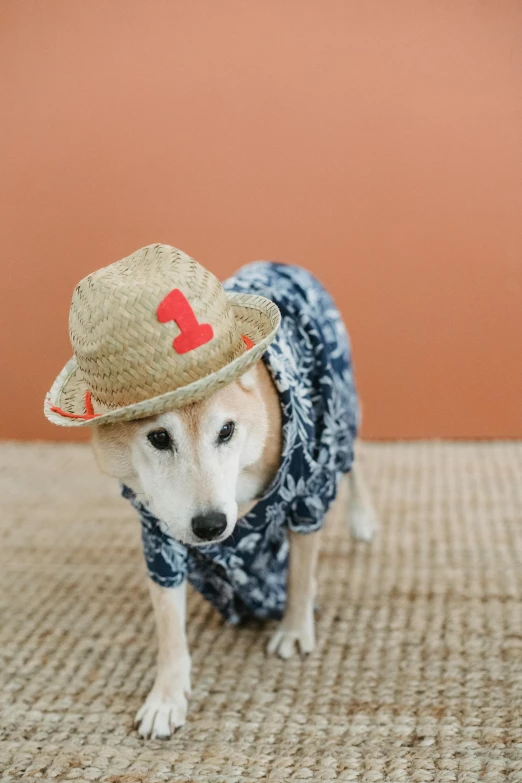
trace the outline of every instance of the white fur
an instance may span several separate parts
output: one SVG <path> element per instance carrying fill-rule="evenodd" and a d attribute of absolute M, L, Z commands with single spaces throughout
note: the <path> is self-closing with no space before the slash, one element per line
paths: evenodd
<path fill-rule="evenodd" d="M 154 429 L 164 428 L 173 439 L 174 447 L 172 451 L 159 451 L 150 444 L 146 436 L 151 429 L 150 424 L 141 427 L 131 445 L 132 461 L 139 479 L 140 487 L 147 499 L 147 503 L 166 531 L 179 541 L 196 545 L 200 543 L 191 531 L 191 519 L 198 514 L 210 510 L 225 513 L 227 518 L 227 527 L 222 537 L 226 538 L 231 532 L 237 520 L 236 486 L 239 473 L 245 462 L 253 459 L 245 446 L 246 432 L 238 426 L 230 444 L 216 445 L 217 435 L 222 425 L 231 418 L 232 413 L 221 407 L 209 410 L 201 427 L 201 434 L 197 441 L 190 437 L 186 424 L 176 412 L 163 413 L 154 420 Z"/>
<path fill-rule="evenodd" d="M 352 534 L 356 540 L 371 542 L 375 536 L 378 530 L 378 519 L 372 503 L 371 497 L 359 465 L 354 465 L 352 471 L 348 474 L 348 478 L 350 487 L 350 524 Z"/>
<path fill-rule="evenodd" d="M 283 619 L 268 646 L 268 654 L 277 653 L 282 659 L 288 659 L 297 651 L 304 655 L 311 653 L 315 646 L 315 635 L 314 606 L 316 590 L 315 574 L 319 549 L 320 531 L 303 535 L 289 531 L 290 557 L 287 584 L 287 602 Z"/>
<path fill-rule="evenodd" d="M 190 657 L 187 646 L 185 630 L 185 615 L 186 587 L 184 583 L 178 587 L 166 589 L 149 580 L 149 587 L 155 615 L 158 638 L 157 672 L 154 684 L 145 702 L 137 713 L 138 731 L 142 737 L 166 738 L 185 723 L 191 689 L 190 682 Z"/>
<path fill-rule="evenodd" d="M 124 426 L 97 428 L 94 432 L 94 447 L 102 470 L 123 480 L 145 501 L 165 531 L 181 542 L 197 546 L 203 543 L 194 534 L 191 527 L 192 518 L 209 511 L 224 513 L 227 519 L 227 527 L 219 540 L 225 539 L 232 533 L 238 517 L 238 506 L 251 501 L 262 488 L 259 476 L 247 470 L 261 458 L 267 434 L 268 423 L 262 400 L 252 393 L 254 381 L 251 370 L 240 383 L 218 392 L 208 401 L 188 411 L 170 411 L 149 419 L 133 422 L 131 428 Z M 158 429 L 166 429 L 172 440 L 172 450 L 159 451 L 149 442 L 148 435 Z M 229 443 L 219 443 L 218 435 L 223 424 L 234 421 L 235 431 Z"/>

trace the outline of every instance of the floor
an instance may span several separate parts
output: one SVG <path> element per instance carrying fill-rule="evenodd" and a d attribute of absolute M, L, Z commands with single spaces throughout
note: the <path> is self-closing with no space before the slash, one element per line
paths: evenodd
<path fill-rule="evenodd" d="M 351 541 L 345 520 L 339 520 L 324 539 L 319 582 L 318 648 L 308 659 L 285 662 L 264 655 L 273 625 L 236 629 L 224 626 L 217 614 L 198 595 L 190 594 L 188 627 L 193 659 L 193 693 L 187 725 L 169 741 L 142 741 L 133 727 L 133 717 L 153 682 L 155 641 L 135 513 L 119 496 L 116 484 L 99 475 L 89 449 L 82 446 L 2 444 L 0 450 L 1 519 L 0 528 L 0 781 L 103 781 L 107 783 L 215 783 L 357 781 L 372 783 L 522 782 L 522 443 L 365 444 L 362 457 L 382 523 L 378 539 L 371 546 Z"/>

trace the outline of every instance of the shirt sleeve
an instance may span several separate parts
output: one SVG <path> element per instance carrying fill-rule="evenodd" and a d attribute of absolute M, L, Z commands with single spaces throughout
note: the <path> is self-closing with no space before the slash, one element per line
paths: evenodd
<path fill-rule="evenodd" d="M 122 496 L 129 500 L 140 516 L 142 535 L 143 552 L 149 577 L 157 584 L 163 587 L 170 588 L 177 587 L 186 580 L 188 555 L 186 547 L 181 544 L 171 537 L 161 531 L 159 521 L 143 504 L 139 502 L 136 496 L 129 487 L 122 485 L 121 492 Z"/>
<path fill-rule="evenodd" d="M 298 484 L 298 491 L 289 511 L 288 526 L 292 531 L 300 533 L 309 533 L 314 532 L 322 528 L 327 512 L 336 498 L 339 481 L 342 474 L 330 469 L 324 472 L 320 470 L 312 474 L 308 474 L 305 479 Z M 304 482 L 306 491 L 299 491 Z"/>
<path fill-rule="evenodd" d="M 329 509 L 336 497 L 341 475 L 351 470 L 354 454 L 354 444 L 357 432 L 358 406 L 352 368 L 349 338 L 338 310 L 329 294 L 308 273 L 297 272 L 296 277 L 302 281 L 301 288 L 307 294 L 294 296 L 301 306 L 295 316 L 296 334 L 291 342 L 295 355 L 296 377 L 291 389 L 291 404 L 299 435 L 292 458 L 287 484 L 291 477 L 297 477 L 293 491 L 294 500 L 291 506 L 288 524 L 295 532 L 311 532 L 320 528 Z"/>

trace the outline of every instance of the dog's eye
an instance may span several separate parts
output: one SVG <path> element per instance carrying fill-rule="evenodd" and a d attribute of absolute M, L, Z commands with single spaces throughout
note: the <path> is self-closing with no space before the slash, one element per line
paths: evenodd
<path fill-rule="evenodd" d="M 146 436 L 153 447 L 159 450 L 167 450 L 171 448 L 172 442 L 169 433 L 164 429 L 157 429 L 159 430 L 152 431 Z"/>
<path fill-rule="evenodd" d="M 235 429 L 235 424 L 231 420 L 223 425 L 218 436 L 218 440 L 219 444 L 228 442 L 231 439 Z"/>

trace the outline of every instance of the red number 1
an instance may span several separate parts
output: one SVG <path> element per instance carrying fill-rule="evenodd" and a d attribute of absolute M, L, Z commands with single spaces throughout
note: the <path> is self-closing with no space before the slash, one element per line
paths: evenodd
<path fill-rule="evenodd" d="M 157 317 L 161 324 L 174 320 L 182 332 L 173 340 L 173 347 L 177 353 L 182 354 L 197 348 L 211 340 L 214 335 L 211 324 L 199 323 L 191 306 L 181 290 L 175 288 L 162 300 L 157 310 Z"/>

